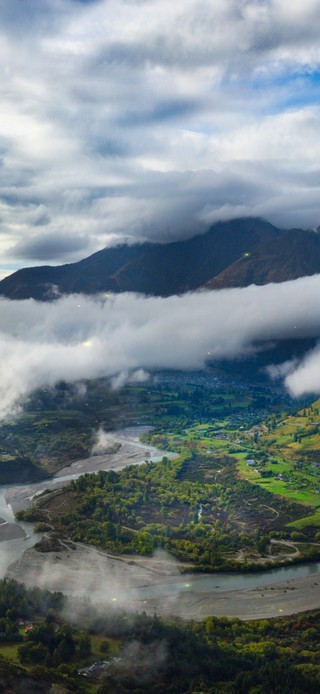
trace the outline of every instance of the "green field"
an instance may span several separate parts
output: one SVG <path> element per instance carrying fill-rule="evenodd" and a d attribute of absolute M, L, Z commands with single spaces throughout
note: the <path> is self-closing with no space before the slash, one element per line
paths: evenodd
<path fill-rule="evenodd" d="M 278 421 L 273 417 L 266 420 L 259 426 L 255 428 L 254 436 L 255 440 L 252 450 L 252 457 L 255 461 L 254 469 L 249 468 L 244 459 L 239 459 L 239 472 L 246 479 L 262 486 L 274 494 L 280 495 L 316 510 L 311 516 L 293 523 L 299 528 L 311 525 L 318 526 L 320 518 L 320 419 L 319 415 L 320 401 L 316 402 L 293 415 L 286 416 Z M 248 437 L 252 437 L 252 431 L 246 434 L 246 441 L 248 445 Z"/>

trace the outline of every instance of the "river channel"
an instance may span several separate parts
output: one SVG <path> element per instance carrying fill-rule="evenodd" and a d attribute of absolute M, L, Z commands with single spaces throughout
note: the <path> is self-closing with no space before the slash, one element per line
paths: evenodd
<path fill-rule="evenodd" d="M 13 511 L 8 501 L 13 500 L 16 508 L 30 505 L 33 496 L 48 488 L 60 487 L 87 471 L 94 472 L 100 469 L 120 469 L 128 465 L 143 463 L 148 453 L 148 459 L 156 460 L 163 456 L 164 452 L 146 446 L 138 441 L 137 437 L 130 438 L 130 432 L 120 437 L 117 432 L 113 435 L 114 441 L 121 442 L 121 457 L 107 458 L 107 463 L 104 456 L 95 456 L 84 461 L 77 461 L 70 467 L 63 470 L 54 478 L 45 480 L 38 484 L 0 487 L 0 517 L 5 523 L 13 524 L 13 535 L 15 526 L 18 537 L 0 542 L 0 577 L 5 576 L 9 566 L 21 558 L 24 552 L 35 544 L 42 536 L 33 532 L 33 524 L 15 521 Z M 140 600 L 145 601 L 161 600 L 161 596 L 171 597 L 182 596 L 190 593 L 207 595 L 211 593 L 215 595 L 230 591 L 251 591 L 267 584 L 270 586 L 281 583 L 286 584 L 295 579 L 312 578 L 317 579 L 320 571 L 320 561 L 281 567 L 271 570 L 252 573 L 180 574 L 178 564 L 174 573 L 154 580 L 134 585 L 138 591 Z M 319 584 L 314 581 L 314 587 Z M 127 569 L 130 573 L 130 565 Z"/>

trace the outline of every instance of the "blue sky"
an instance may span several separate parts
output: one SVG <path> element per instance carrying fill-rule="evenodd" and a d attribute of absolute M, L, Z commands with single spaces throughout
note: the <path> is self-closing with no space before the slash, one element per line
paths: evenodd
<path fill-rule="evenodd" d="M 320 225 L 320 108 L 319 104 L 320 66 L 320 6 L 318 0 L 151 0 L 13 0 L 0 0 L 0 45 L 2 72 L 0 91 L 0 249 L 2 277 L 16 267 L 36 264 L 70 262 L 121 240 L 173 240 L 200 233 L 217 220 L 249 215 L 262 216 L 282 227 L 314 227 Z"/>

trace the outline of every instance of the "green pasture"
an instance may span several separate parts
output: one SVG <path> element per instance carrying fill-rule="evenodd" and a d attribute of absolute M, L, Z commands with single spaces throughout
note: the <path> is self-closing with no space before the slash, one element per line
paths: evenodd
<path fill-rule="evenodd" d="M 320 495 L 316 493 L 315 488 L 317 481 L 316 476 L 309 473 L 305 468 L 301 471 L 296 469 L 292 460 L 282 458 L 283 448 L 280 452 L 274 443 L 268 452 L 269 456 L 267 462 L 261 465 L 258 457 L 254 466 L 248 466 L 246 461 L 249 457 L 254 459 L 257 452 L 253 446 L 248 441 L 248 449 L 244 450 L 244 443 L 238 444 L 228 439 L 222 440 L 214 434 L 211 439 L 207 437 L 208 431 L 212 430 L 212 425 L 197 423 L 194 427 L 190 427 L 184 435 L 179 437 L 181 447 L 191 447 L 215 458 L 222 450 L 237 461 L 237 468 L 241 476 L 249 482 L 265 489 L 273 494 L 278 495 L 310 507 L 317 507 L 320 503 Z M 267 472 L 271 470 L 274 476 L 270 477 L 262 477 L 255 469 Z M 275 477 L 280 474 L 290 477 L 290 481 L 280 480 Z M 298 523 L 309 525 L 309 516 Z M 229 453 L 229 449 L 236 449 L 239 445 L 239 452 Z M 281 441 L 292 440 L 292 437 L 283 436 Z M 316 525 L 317 514 L 311 518 Z M 226 428 L 222 433 L 229 434 Z M 171 437 L 169 436 L 169 447 Z"/>
<path fill-rule="evenodd" d="M 21 644 L 16 643 L 12 643 L 8 642 L 10 643 L 0 643 L 0 656 L 8 659 L 8 660 L 12 661 L 17 664 L 21 661 L 19 661 L 18 653 L 18 649 Z"/>
<path fill-rule="evenodd" d="M 206 422 L 197 422 L 180 434 L 178 442 L 168 436 L 169 448 L 171 442 L 175 449 L 191 448 L 209 457 L 216 458 L 219 454 L 226 453 L 237 461 L 237 469 L 241 476 L 252 484 L 258 485 L 271 493 L 312 508 L 317 508 L 320 503 L 320 495 L 315 491 L 318 487 L 318 478 L 320 488 L 320 475 L 309 466 L 304 457 L 303 467 L 299 470 L 295 464 L 299 458 L 299 452 L 315 450 L 320 449 L 320 434 L 314 433 L 315 421 L 309 422 L 309 410 L 306 416 L 289 416 L 267 433 L 262 428 L 258 441 L 255 445 L 252 437 L 229 422 L 228 418 Z M 318 524 L 320 514 L 316 513 L 311 517 L 307 517 L 299 521 L 300 527 L 311 523 Z M 310 436 L 303 436 L 300 443 L 293 438 L 295 434 L 302 432 L 306 435 L 310 427 Z M 256 463 L 252 466 L 248 466 L 246 460 L 251 457 Z M 272 476 L 265 477 L 255 470 L 265 473 L 272 472 Z M 277 479 L 277 475 L 283 475 L 287 480 Z M 216 434 L 217 430 L 227 439 L 221 438 Z M 242 438 L 241 443 L 234 441 L 238 436 Z"/>
<path fill-rule="evenodd" d="M 320 509 L 318 509 L 315 513 L 310 516 L 288 523 L 288 526 L 293 527 L 299 530 L 303 530 L 304 528 L 312 526 L 312 527 L 319 528 L 320 526 Z"/>
<path fill-rule="evenodd" d="M 286 461 L 279 459 L 277 463 L 268 462 L 261 470 L 266 471 L 271 470 L 274 475 L 281 474 L 290 476 L 290 480 L 286 481 L 272 477 L 263 477 L 253 470 L 255 468 L 259 469 L 259 461 L 252 467 L 248 466 L 244 457 L 234 454 L 238 461 L 238 469 L 240 473 L 246 480 L 264 487 L 274 494 L 283 496 L 302 504 L 310 506 L 316 506 L 320 504 L 320 495 L 316 493 L 314 487 L 316 480 L 314 476 L 308 474 L 305 470 L 301 471 L 295 469 L 291 461 Z"/>
<path fill-rule="evenodd" d="M 294 416 L 290 416 L 271 428 L 267 433 L 261 429 L 257 445 L 251 456 L 256 462 L 255 467 L 265 473 L 272 472 L 272 476 L 264 477 L 247 465 L 243 457 L 238 456 L 238 469 L 242 477 L 251 482 L 259 485 L 272 493 L 313 508 L 317 508 L 320 504 L 320 496 L 316 491 L 320 486 L 320 468 L 310 466 L 313 460 L 317 460 L 317 453 L 320 449 L 320 420 L 318 413 L 320 400 L 311 407 L 299 412 Z M 296 522 L 301 528 L 311 524 L 316 525 L 320 523 L 320 513 L 317 512 L 310 516 Z M 276 479 L 280 474 L 289 479 L 287 480 Z M 263 465 L 259 461 L 259 453 L 263 455 Z M 319 432 L 314 430 L 318 425 L 319 419 Z"/>

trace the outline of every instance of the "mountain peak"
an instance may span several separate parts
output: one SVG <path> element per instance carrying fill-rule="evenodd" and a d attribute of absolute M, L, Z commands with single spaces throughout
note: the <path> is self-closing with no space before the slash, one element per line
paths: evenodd
<path fill-rule="evenodd" d="M 46 301 L 56 298 L 58 294 L 80 293 L 95 294 L 111 291 L 115 293 L 129 291 L 158 296 L 167 296 L 196 290 L 205 287 L 214 289 L 229 286 L 245 286 L 252 283 L 263 284 L 272 281 L 278 282 L 320 272 L 320 235 L 300 230 L 282 231 L 265 220 L 258 218 L 240 218 L 216 223 L 205 233 L 186 240 L 176 241 L 165 244 L 147 242 L 133 245 L 121 244 L 111 248 L 105 248 L 78 262 L 55 267 L 47 266 L 21 269 L 0 282 L 0 295 L 15 299 L 33 298 Z"/>

